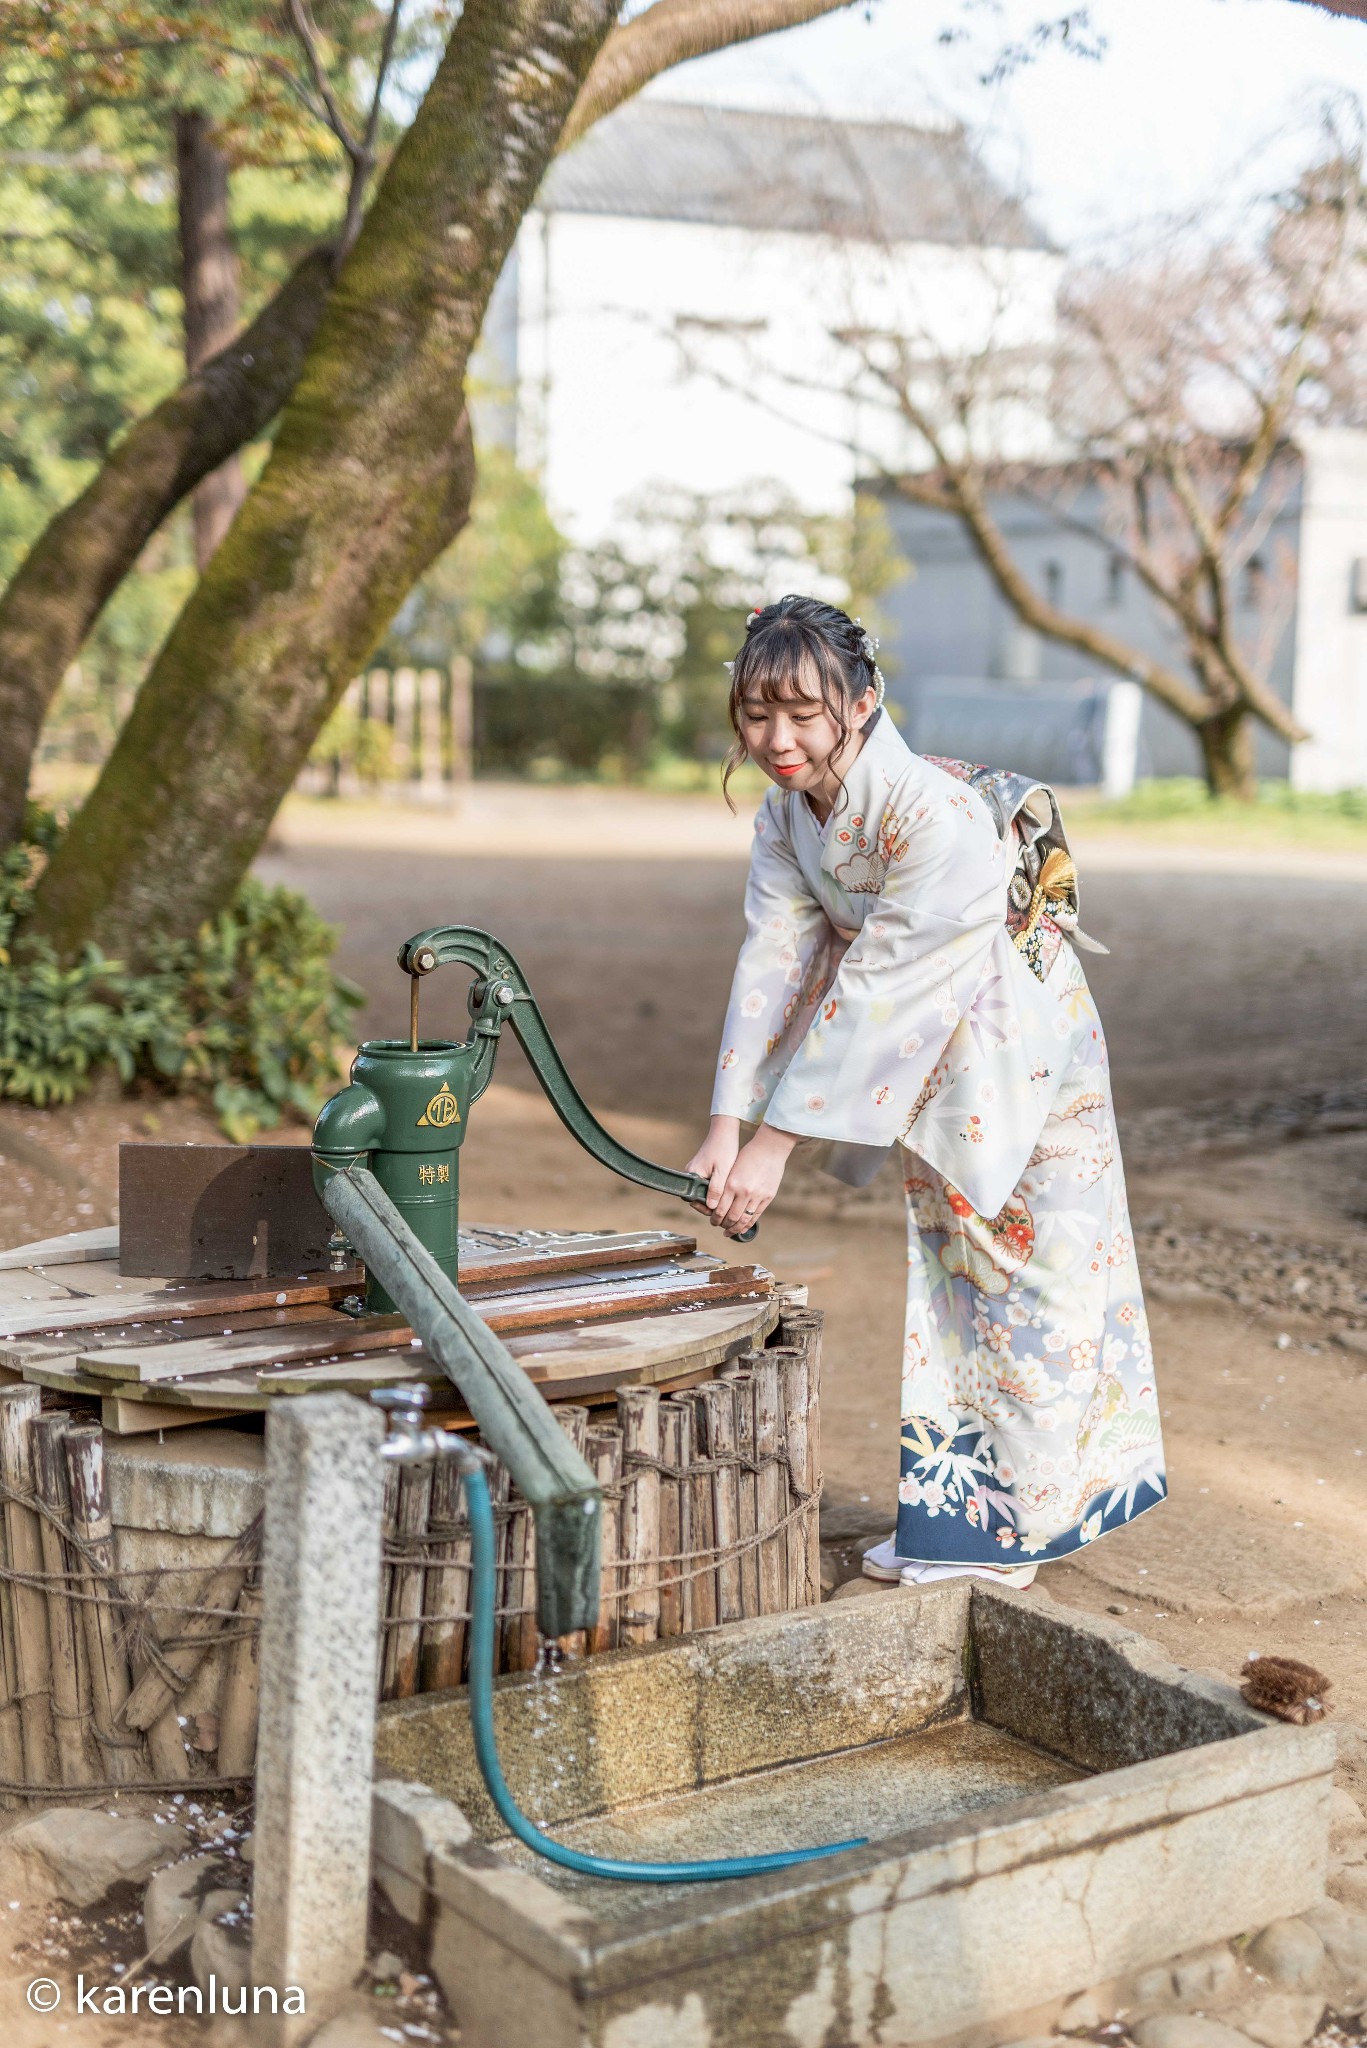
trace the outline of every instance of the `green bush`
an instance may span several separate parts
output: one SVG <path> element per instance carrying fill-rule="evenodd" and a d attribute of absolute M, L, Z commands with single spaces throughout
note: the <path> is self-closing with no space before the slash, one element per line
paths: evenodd
<path fill-rule="evenodd" d="M 229 908 L 188 942 L 163 943 L 148 970 L 134 973 L 90 945 L 76 962 L 63 965 L 44 942 L 24 938 L 22 926 L 36 880 L 60 833 L 52 815 L 31 809 L 23 840 L 0 856 L 0 1095 L 42 1106 L 69 1103 L 103 1070 L 116 1073 L 125 1086 L 140 1078 L 210 1101 L 226 1134 L 238 1143 L 290 1114 L 309 1119 L 337 1079 L 337 1047 L 350 1039 L 350 1013 L 364 998 L 330 967 L 336 934 L 300 895 L 247 879 Z"/>
<path fill-rule="evenodd" d="M 658 739 L 658 714 L 652 690 L 638 683 L 595 680 L 574 675 L 535 677 L 524 674 L 476 676 L 474 691 L 474 752 L 481 776 L 518 776 L 548 771 L 588 777 L 609 766 L 632 780 L 643 772 Z"/>

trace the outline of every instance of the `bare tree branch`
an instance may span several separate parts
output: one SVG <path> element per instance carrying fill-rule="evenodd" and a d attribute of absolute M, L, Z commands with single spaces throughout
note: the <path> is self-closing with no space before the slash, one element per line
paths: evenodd
<path fill-rule="evenodd" d="M 365 189 L 376 160 L 376 144 L 382 107 L 382 96 L 395 46 L 403 0 L 392 0 L 378 61 L 370 110 L 360 154 L 353 162 L 345 215 L 336 258 L 338 264 L 354 243 L 360 227 Z"/>
<path fill-rule="evenodd" d="M 997 522 L 992 518 L 986 497 L 973 479 L 955 476 L 952 483 L 953 507 L 1002 596 L 1025 625 L 1078 651 L 1115 672 L 1139 682 L 1184 719 L 1196 723 L 1212 709 L 1205 697 L 1177 672 L 1146 657 L 1125 642 L 1047 602 L 1033 586 L 1018 565 Z M 904 475 L 892 480 L 900 496 L 945 511 L 945 479 L 928 489 L 917 475 Z"/>
<path fill-rule="evenodd" d="M 687 60 L 791 27 L 856 4 L 856 0 L 657 0 L 641 14 L 615 29 L 594 63 L 567 121 L 559 147 L 568 148 L 591 126 L 663 72 Z"/>
<path fill-rule="evenodd" d="M 304 52 L 318 99 L 320 116 L 335 136 L 354 165 L 360 163 L 364 146 L 352 136 L 335 95 L 318 47 L 316 31 L 303 0 L 286 0 L 286 16 Z"/>

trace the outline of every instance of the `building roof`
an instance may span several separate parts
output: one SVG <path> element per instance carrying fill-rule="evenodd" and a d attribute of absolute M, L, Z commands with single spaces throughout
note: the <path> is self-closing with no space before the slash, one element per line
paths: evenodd
<path fill-rule="evenodd" d="M 974 154 L 962 130 L 722 108 L 641 97 L 628 102 L 603 120 L 552 166 L 538 198 L 541 209 L 842 235 L 879 242 L 927 241 L 947 244 L 1045 248 L 1048 242 L 1021 205 L 998 186 Z"/>

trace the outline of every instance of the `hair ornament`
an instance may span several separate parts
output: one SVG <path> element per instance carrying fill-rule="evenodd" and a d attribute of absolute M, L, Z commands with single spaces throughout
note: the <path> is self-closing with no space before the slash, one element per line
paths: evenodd
<path fill-rule="evenodd" d="M 879 638 L 870 634 L 862 625 L 862 619 L 855 617 L 853 624 L 859 629 L 860 650 L 872 669 L 876 695 L 875 709 L 882 708 L 885 696 L 885 679 L 875 657 L 880 644 Z"/>

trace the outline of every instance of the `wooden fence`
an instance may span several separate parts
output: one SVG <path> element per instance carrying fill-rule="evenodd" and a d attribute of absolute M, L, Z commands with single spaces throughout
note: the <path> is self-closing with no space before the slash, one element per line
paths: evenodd
<path fill-rule="evenodd" d="M 354 679 L 345 692 L 341 715 L 331 727 L 337 743 L 325 759 L 313 759 L 299 777 L 299 788 L 309 794 L 353 795 L 378 784 L 396 793 L 435 803 L 449 800 L 454 790 L 471 779 L 473 744 L 473 691 L 471 663 L 461 657 L 444 669 L 373 669 Z M 386 736 L 382 749 L 372 745 L 377 727 Z"/>

